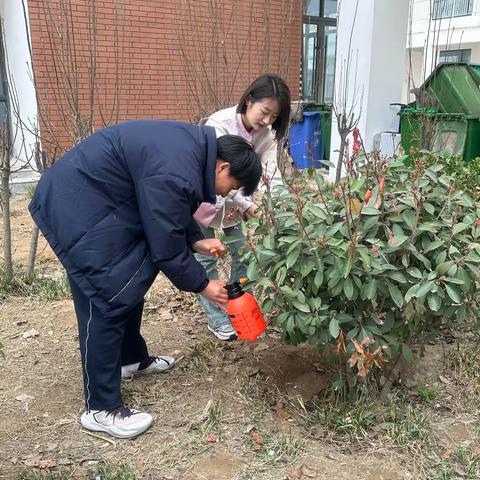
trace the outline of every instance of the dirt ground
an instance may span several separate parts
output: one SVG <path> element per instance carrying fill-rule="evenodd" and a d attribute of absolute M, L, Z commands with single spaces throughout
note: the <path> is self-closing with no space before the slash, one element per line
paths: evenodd
<path fill-rule="evenodd" d="M 216 341 L 206 329 L 206 319 L 193 295 L 180 293 L 163 277 L 159 277 L 147 298 L 143 326 L 143 332 L 152 353 L 170 354 L 183 359 L 167 374 L 141 377 L 124 382 L 123 393 L 126 404 L 150 412 L 157 418 L 152 428 L 135 440 L 118 440 L 82 429 L 78 420 L 83 408 L 80 354 L 73 306 L 70 299 L 48 300 L 42 295 L 0 297 L 0 342 L 4 347 L 5 356 L 0 362 L 0 479 L 39 478 L 62 474 L 51 478 L 94 479 L 103 463 L 114 470 L 124 465 L 134 467 L 139 479 L 158 480 L 268 480 L 281 479 L 296 480 L 319 479 L 393 480 L 429 478 L 417 464 L 416 456 L 410 451 L 385 445 L 380 430 L 373 428 L 366 440 L 356 443 L 330 433 L 320 421 L 312 422 L 311 402 L 328 393 L 332 370 L 313 346 L 288 346 L 281 343 L 279 334 L 272 329 L 256 343 L 223 343 Z M 445 364 L 445 350 L 455 346 L 429 345 L 426 357 L 411 368 L 407 389 L 417 384 L 432 386 L 439 393 L 435 400 L 419 407 L 424 412 L 441 451 L 448 452 L 462 446 L 478 449 L 478 408 L 463 408 L 456 395 L 457 388 Z M 15 261 L 21 266 L 27 260 L 31 222 L 26 210 L 27 200 L 15 199 L 13 207 Z M 42 238 L 37 260 L 40 270 L 57 279 L 62 279 L 62 270 Z M 460 472 L 458 478 L 476 478 L 464 475 Z M 117 475 L 109 478 L 135 478 Z M 25 471 L 37 476 L 25 477 Z"/>

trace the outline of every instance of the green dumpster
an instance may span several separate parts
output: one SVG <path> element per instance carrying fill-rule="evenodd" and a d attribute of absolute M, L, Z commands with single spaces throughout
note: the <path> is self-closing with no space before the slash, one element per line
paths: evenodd
<path fill-rule="evenodd" d="M 463 157 L 466 162 L 480 156 L 480 64 L 454 64 L 440 64 L 436 68 L 416 93 L 417 99 L 413 107 L 406 108 L 400 113 L 401 121 L 402 145 L 408 154 L 411 146 Z"/>

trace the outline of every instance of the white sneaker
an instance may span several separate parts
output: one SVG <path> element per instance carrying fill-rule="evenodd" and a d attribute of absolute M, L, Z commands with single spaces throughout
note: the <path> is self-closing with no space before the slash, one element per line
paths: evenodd
<path fill-rule="evenodd" d="M 81 417 L 81 423 L 84 428 L 93 431 L 105 432 L 117 438 L 121 438 L 125 439 L 134 437 L 142 433 L 152 425 L 153 421 L 153 417 L 147 413 L 131 409 L 123 405 L 110 410 L 92 410 L 84 412 Z"/>
<path fill-rule="evenodd" d="M 122 366 L 121 373 L 121 378 L 129 378 L 133 376 L 138 374 L 161 373 L 167 371 L 172 368 L 175 364 L 175 358 L 168 356 L 157 356 L 153 357 L 150 357 L 146 360 L 142 362 L 138 362 L 133 364 Z"/>
<path fill-rule="evenodd" d="M 232 341 L 236 339 L 237 338 L 237 334 L 231 324 L 226 324 L 218 327 L 212 328 L 209 324 L 208 329 L 208 330 L 214 334 L 219 340 L 226 341 Z"/>

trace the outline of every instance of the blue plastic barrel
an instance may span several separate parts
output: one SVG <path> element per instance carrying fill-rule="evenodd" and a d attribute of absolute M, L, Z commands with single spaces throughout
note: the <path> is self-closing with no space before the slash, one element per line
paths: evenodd
<path fill-rule="evenodd" d="M 302 169 L 313 167 L 314 168 L 320 168 L 323 166 L 322 162 L 324 154 L 320 118 L 319 112 L 303 112 L 303 121 L 294 123 L 290 126 L 290 154 L 294 164 L 297 168 Z"/>

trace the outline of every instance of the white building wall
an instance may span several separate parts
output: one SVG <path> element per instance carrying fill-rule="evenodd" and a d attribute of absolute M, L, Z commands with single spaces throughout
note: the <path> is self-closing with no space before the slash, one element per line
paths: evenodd
<path fill-rule="evenodd" d="M 35 145 L 35 136 L 29 132 L 37 123 L 37 105 L 34 86 L 32 79 L 31 59 L 28 44 L 27 30 L 29 27 L 25 25 L 25 18 L 21 0 L 0 0 L 0 14 L 4 36 L 4 48 L 6 53 L 7 73 L 10 89 L 15 90 L 18 108 L 11 108 L 11 113 L 12 129 L 15 139 L 14 149 L 16 158 L 19 162 L 24 164 L 31 155 Z M 25 171 L 16 176 L 25 179 L 34 176 L 31 171 Z M 24 0 L 27 21 L 28 23 L 28 1 Z"/>
<path fill-rule="evenodd" d="M 472 15 L 439 19 L 435 20 L 431 18 L 430 5 L 430 0 L 411 0 L 412 4 L 410 25 L 407 43 L 407 59 L 402 99 L 406 103 L 414 100 L 413 96 L 408 94 L 408 77 L 413 78 L 416 87 L 420 86 L 436 66 L 440 51 L 445 50 L 472 49 L 471 62 L 480 63 L 480 0 L 474 0 L 472 8 Z M 411 47 L 412 55 L 412 66 L 408 60 L 408 51 Z"/>
<path fill-rule="evenodd" d="M 336 104 L 343 93 L 342 80 L 350 51 L 351 62 L 346 104 L 348 109 L 353 104 L 355 115 L 360 117 L 359 129 L 368 150 L 373 149 L 373 142 L 375 134 L 392 129 L 392 111 L 388 105 L 401 101 L 405 66 L 405 46 L 407 37 L 409 0 L 358 0 L 358 11 L 355 19 L 356 0 L 341 0 L 339 11 L 335 81 L 335 92 Z M 332 138 L 330 156 L 331 161 L 335 164 L 339 155 L 340 140 L 334 114 L 332 121 Z M 335 170 L 333 167 L 330 171 L 330 178 L 335 179 Z"/>

